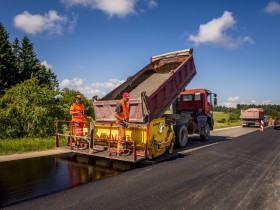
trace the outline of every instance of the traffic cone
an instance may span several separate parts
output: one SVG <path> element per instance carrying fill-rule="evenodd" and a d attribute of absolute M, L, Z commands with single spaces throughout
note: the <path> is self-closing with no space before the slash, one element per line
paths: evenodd
<path fill-rule="evenodd" d="M 264 131 L 264 120 L 261 120 L 260 131 Z"/>

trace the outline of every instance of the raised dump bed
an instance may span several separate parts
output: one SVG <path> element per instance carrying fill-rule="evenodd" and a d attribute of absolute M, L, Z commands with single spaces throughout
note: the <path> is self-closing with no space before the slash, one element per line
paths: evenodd
<path fill-rule="evenodd" d="M 134 75 L 130 77 L 122 84 L 110 92 L 99 101 L 93 102 L 95 113 L 95 118 L 96 122 L 114 122 L 115 118 L 113 114 L 117 102 L 121 99 L 124 92 L 128 92 L 132 98 L 129 101 L 130 121 L 136 123 L 145 123 L 157 118 L 161 117 L 166 110 L 175 100 L 179 94 L 188 84 L 196 74 L 196 69 L 194 63 L 192 52 L 192 49 L 184 49 L 186 50 L 177 51 L 155 56 L 150 59 L 150 63 Z"/>
<path fill-rule="evenodd" d="M 241 110 L 241 119 L 263 119 L 264 117 L 264 110 L 261 108 L 252 108 L 245 110 Z"/>

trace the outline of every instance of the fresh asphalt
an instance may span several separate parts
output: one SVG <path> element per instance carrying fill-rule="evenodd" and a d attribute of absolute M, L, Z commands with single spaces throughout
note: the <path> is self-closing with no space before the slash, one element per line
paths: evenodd
<path fill-rule="evenodd" d="M 244 128 L 240 127 L 233 129 L 214 131 L 208 142 L 200 142 L 197 137 L 190 137 L 187 150 L 176 150 L 173 156 L 148 162 L 133 170 L 121 174 L 117 176 L 84 185 L 68 190 L 31 200 L 8 207 L 7 209 L 110 209 L 280 209 L 280 139 L 280 130 L 275 130 L 271 127 L 267 128 L 262 132 L 254 128 Z M 237 133 L 245 134 L 238 137 Z"/>

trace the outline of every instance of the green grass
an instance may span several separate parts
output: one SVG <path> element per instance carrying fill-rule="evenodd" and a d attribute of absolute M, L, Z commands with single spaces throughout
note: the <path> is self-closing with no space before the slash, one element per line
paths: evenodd
<path fill-rule="evenodd" d="M 222 112 L 213 112 L 214 120 L 217 121 L 222 119 L 223 118 L 228 119 L 229 118 L 229 114 Z"/>
<path fill-rule="evenodd" d="M 0 139 L 0 155 L 17 154 L 35 151 L 41 151 L 46 150 L 55 149 L 55 137 L 51 137 L 49 138 L 31 138 L 11 139 Z M 63 140 L 66 141 L 68 140 Z"/>
<path fill-rule="evenodd" d="M 213 112 L 214 122 L 215 122 L 214 125 L 214 129 L 224 128 L 229 127 L 239 126 L 241 125 L 241 121 L 231 122 L 229 120 L 229 114 L 222 112 Z M 219 121 L 224 118 L 226 121 L 225 123 L 221 123 L 217 122 Z"/>

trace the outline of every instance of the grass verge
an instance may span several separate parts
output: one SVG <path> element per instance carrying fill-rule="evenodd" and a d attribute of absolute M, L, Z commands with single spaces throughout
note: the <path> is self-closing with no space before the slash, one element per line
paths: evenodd
<path fill-rule="evenodd" d="M 240 120 L 232 121 L 229 120 L 230 114 L 229 114 L 222 112 L 215 112 L 213 113 L 214 121 L 214 129 L 224 128 L 237 126 L 241 126 L 241 122 Z M 220 122 L 223 121 L 225 122 Z"/>
<path fill-rule="evenodd" d="M 47 138 L 31 138 L 11 139 L 0 139 L 0 155 L 18 154 L 23 153 L 35 151 L 41 151 L 46 150 L 55 149 L 55 137 L 51 137 Z M 65 141 L 67 141 L 66 138 Z"/>

